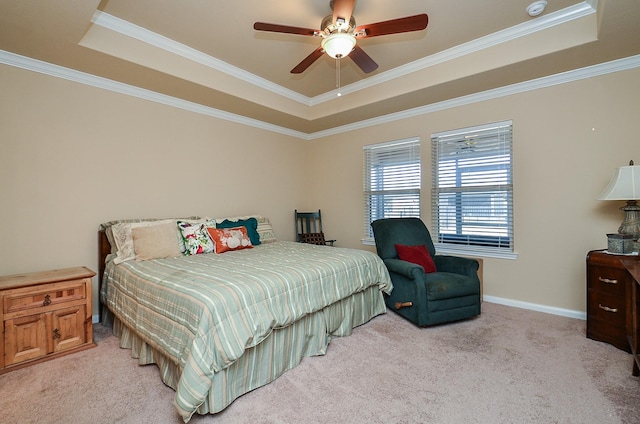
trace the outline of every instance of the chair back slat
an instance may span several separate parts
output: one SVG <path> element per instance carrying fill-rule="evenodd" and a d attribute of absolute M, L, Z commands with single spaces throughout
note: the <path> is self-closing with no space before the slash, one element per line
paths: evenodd
<path fill-rule="evenodd" d="M 300 241 L 301 235 L 306 234 L 323 233 L 322 225 L 321 210 L 316 211 L 312 212 L 299 212 L 295 209 L 296 241 Z"/>

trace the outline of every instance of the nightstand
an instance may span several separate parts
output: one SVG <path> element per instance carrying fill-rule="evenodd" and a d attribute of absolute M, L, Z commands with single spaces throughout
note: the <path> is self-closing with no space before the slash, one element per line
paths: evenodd
<path fill-rule="evenodd" d="M 634 281 L 619 259 L 628 259 L 637 260 L 639 256 L 631 256 L 610 254 L 600 251 L 590 251 L 587 256 L 587 337 L 594 340 L 606 342 L 620 349 L 631 352 L 630 346 L 627 337 L 627 310 L 630 306 L 631 285 Z"/>
<path fill-rule="evenodd" d="M 0 277 L 0 322 L 3 326 L 0 344 L 0 374 L 12 370 L 67 354 L 94 347 L 92 332 L 92 278 L 96 273 L 85 267 L 78 267 Z"/>

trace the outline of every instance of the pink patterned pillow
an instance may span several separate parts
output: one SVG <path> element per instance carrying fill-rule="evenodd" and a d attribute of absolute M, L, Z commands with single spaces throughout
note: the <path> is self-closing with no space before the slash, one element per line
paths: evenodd
<path fill-rule="evenodd" d="M 246 227 L 240 226 L 241 227 L 227 228 L 208 228 L 207 230 L 211 238 L 215 244 L 215 252 L 219 254 L 228 251 L 245 249 L 246 248 L 254 248 L 249 237 Z"/>

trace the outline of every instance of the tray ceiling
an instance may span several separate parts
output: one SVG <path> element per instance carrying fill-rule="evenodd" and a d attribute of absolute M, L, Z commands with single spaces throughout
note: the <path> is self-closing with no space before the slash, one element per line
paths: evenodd
<path fill-rule="evenodd" d="M 255 21 L 318 29 L 322 18 L 331 13 L 328 0 L 282 1 L 244 0 L 240 2 L 204 2 L 197 0 L 124 0 L 43 2 L 34 0 L 0 1 L 0 50 L 77 71 L 228 114 L 307 134 L 551 75 L 640 54 L 640 3 L 636 0 L 549 0 L 545 12 L 534 18 L 525 13 L 530 0 L 468 2 L 464 0 L 449 0 L 445 2 L 358 0 L 353 13 L 359 25 L 424 13 L 430 15 L 427 30 L 358 40 L 358 44 L 380 65 L 376 71 L 365 75 L 348 57 L 339 61 L 341 89 L 336 88 L 336 61 L 325 55 L 299 76 L 288 72 L 320 44 L 319 38 L 253 31 Z"/>

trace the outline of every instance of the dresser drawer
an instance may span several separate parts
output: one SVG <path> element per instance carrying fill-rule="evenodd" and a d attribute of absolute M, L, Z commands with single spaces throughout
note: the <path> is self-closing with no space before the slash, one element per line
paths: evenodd
<path fill-rule="evenodd" d="M 630 277 L 624 269 L 590 265 L 588 268 L 588 289 L 590 289 L 606 293 L 623 297 L 625 296 L 625 286 Z"/>
<path fill-rule="evenodd" d="M 595 292 L 590 290 L 588 298 L 588 319 L 595 319 L 608 322 L 612 326 L 624 329 L 626 324 L 626 312 L 625 305 L 626 299 L 622 297 L 600 292 Z"/>
<path fill-rule="evenodd" d="M 15 312 L 45 307 L 52 305 L 64 304 L 68 302 L 85 299 L 86 298 L 85 285 L 85 280 L 74 280 L 70 281 L 46 284 L 30 287 L 7 290 L 3 292 L 3 312 L 7 314 Z"/>

